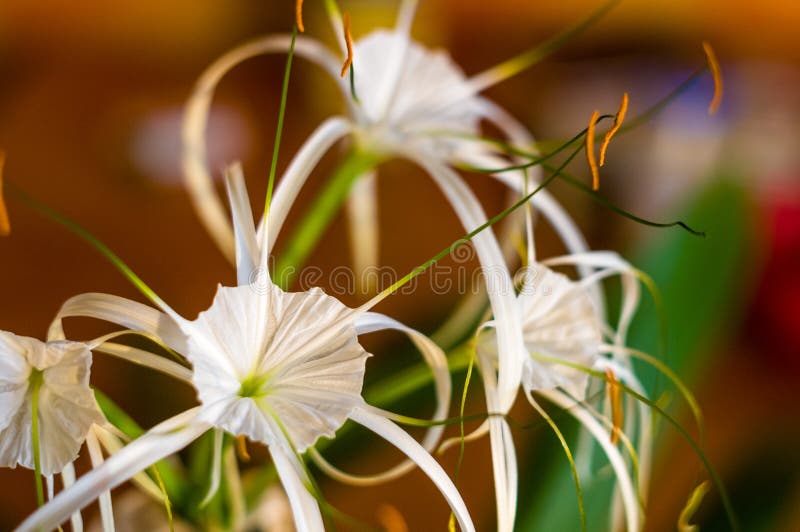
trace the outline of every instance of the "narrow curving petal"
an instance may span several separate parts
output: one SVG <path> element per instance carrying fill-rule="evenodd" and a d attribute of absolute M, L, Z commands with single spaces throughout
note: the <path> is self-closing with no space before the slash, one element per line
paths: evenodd
<path fill-rule="evenodd" d="M 69 463 L 61 472 L 63 490 L 65 490 L 74 484 L 76 477 L 73 463 Z M 70 518 L 71 530 L 74 532 L 83 532 L 83 520 L 80 511 L 75 511 Z"/>
<path fill-rule="evenodd" d="M 433 373 L 436 392 L 437 406 L 431 420 L 435 422 L 444 420 L 449 412 L 452 385 L 446 358 L 443 351 L 425 335 L 400 323 L 393 319 L 378 313 L 368 312 L 358 317 L 355 325 L 357 334 L 361 335 L 377 331 L 394 329 L 406 334 L 420 351 Z M 370 486 L 386 482 L 402 476 L 415 468 L 416 464 L 410 459 L 381 473 L 372 475 L 351 475 L 337 468 L 328 462 L 317 450 L 312 448 L 309 453 L 315 463 L 328 475 L 344 483 L 361 486 Z M 435 449 L 445 429 L 445 425 L 441 424 L 429 428 L 421 443 L 422 447 L 430 453 Z"/>
<path fill-rule="evenodd" d="M 254 281 L 254 274 L 258 265 L 259 256 L 255 225 L 251 206 L 248 195 L 241 164 L 237 163 L 228 168 L 225 173 L 225 182 L 231 209 L 231 214 L 235 239 L 235 250 L 237 274 L 237 284 L 244 285 Z"/>
<path fill-rule="evenodd" d="M 419 466 L 433 482 L 448 502 L 462 530 L 466 532 L 474 532 L 475 528 L 471 518 L 462 498 L 452 481 L 438 463 L 421 447 L 419 443 L 398 426 L 374 411 L 368 405 L 352 409 L 351 419 L 377 434 L 396 447 L 405 454 Z"/>
<path fill-rule="evenodd" d="M 182 136 L 183 147 L 182 163 L 185 182 L 198 215 L 215 242 L 228 259 L 233 262 L 235 257 L 233 230 L 222 202 L 214 186 L 214 182 L 206 158 L 205 136 L 211 104 L 217 84 L 234 67 L 250 58 L 266 54 L 288 52 L 292 36 L 286 35 L 272 35 L 247 42 L 225 54 L 208 67 L 199 79 L 185 109 Z M 339 62 L 328 49 L 313 39 L 298 37 L 295 43 L 295 54 L 322 66 L 334 79 L 338 80 Z M 342 88 L 343 93 L 347 95 L 347 86 L 337 81 Z"/>
<path fill-rule="evenodd" d="M 92 350 L 95 352 L 102 352 L 138 365 L 155 370 L 187 383 L 191 384 L 192 374 L 192 370 L 176 363 L 162 356 L 156 355 L 150 352 L 129 346 L 110 342 L 104 342 Z"/>
<path fill-rule="evenodd" d="M 629 532 L 636 532 L 640 530 L 640 523 L 639 506 L 630 473 L 627 468 L 625 462 L 616 446 L 610 444 L 610 433 L 587 411 L 577 402 L 558 390 L 547 390 L 538 392 L 545 398 L 564 409 L 574 417 L 589 431 L 605 453 L 616 475 L 622 499 L 624 503 L 627 528 Z"/>
<path fill-rule="evenodd" d="M 292 160 L 276 188 L 269 210 L 269 239 L 267 253 L 271 252 L 286 218 L 300 191 L 313 170 L 328 150 L 337 142 L 352 131 L 353 125 L 347 119 L 340 117 L 334 117 L 327 120 L 314 131 Z M 264 235 L 264 220 L 262 219 L 258 228 L 258 241 L 263 243 Z"/>
<path fill-rule="evenodd" d="M 48 340 L 58 340 L 64 338 L 62 319 L 69 317 L 86 317 L 98 319 L 118 324 L 128 329 L 139 331 L 154 336 L 162 341 L 165 345 L 178 352 L 185 352 L 185 338 L 174 318 L 158 310 L 138 302 L 116 296 L 98 293 L 86 293 L 71 298 L 64 303 L 52 323 L 48 332 Z"/>
<path fill-rule="evenodd" d="M 110 490 L 106 490 L 99 495 L 99 504 L 101 516 L 101 523 L 104 532 L 113 532 L 115 528 L 113 510 Z M 96 425 L 87 433 L 86 444 L 93 470 L 99 468 L 104 462 L 102 451 L 97 437 L 95 431 Z"/>
<path fill-rule="evenodd" d="M 318 503 L 312 495 L 303 480 L 306 474 L 291 450 L 287 441 L 282 445 L 270 445 L 270 453 L 282 484 L 285 490 L 291 506 L 297 532 L 316 532 L 324 530 L 321 512 Z"/>
<path fill-rule="evenodd" d="M 182 449 L 209 429 L 209 425 L 194 421 L 200 408 L 194 408 L 163 422 L 132 442 L 121 451 L 104 462 L 102 466 L 84 475 L 68 489 L 61 492 L 56 497 L 29 516 L 18 528 L 19 532 L 33 531 L 56 528 L 73 513 L 88 505 L 103 493 L 129 480 L 132 476 L 164 458 Z"/>
<path fill-rule="evenodd" d="M 521 326 L 521 319 L 519 314 L 513 282 L 496 238 L 490 228 L 473 237 L 472 241 L 481 264 L 494 317 L 497 322 L 498 374 L 498 399 L 497 408 L 504 413 L 513 404 L 521 382 L 523 362 L 526 355 Z M 418 164 L 428 172 L 444 193 L 467 231 L 473 230 L 486 222 L 487 218 L 478 200 L 464 182 L 453 170 L 433 159 L 419 154 L 409 153 L 408 158 Z"/>
<path fill-rule="evenodd" d="M 572 253 L 582 253 L 588 251 L 589 247 L 582 233 L 573 220 L 547 190 L 541 190 L 531 198 L 531 204 L 542 213 L 561 238 L 568 250 Z M 482 115 L 490 123 L 495 126 L 515 145 L 529 147 L 534 144 L 534 139 L 530 132 L 510 114 L 498 105 L 486 99 L 480 99 Z M 503 172 L 493 176 L 519 193 L 523 192 L 523 181 L 517 174 Z M 605 312 L 604 300 L 601 291 L 593 289 L 593 296 L 603 319 Z M 580 276 L 587 276 L 592 270 L 582 265 L 579 269 Z M 537 182 L 541 179 L 540 170 L 536 169 L 540 177 L 533 176 Z M 496 166 L 498 161 L 492 161 L 492 166 Z"/>
<path fill-rule="evenodd" d="M 355 180 L 346 201 L 349 238 L 351 250 L 353 271 L 356 279 L 356 288 L 363 295 L 372 294 L 378 289 L 376 276 L 372 275 L 379 263 L 380 245 L 378 201 L 377 188 L 377 173 L 373 170 L 366 173 Z"/>
<path fill-rule="evenodd" d="M 489 430 L 492 461 L 499 532 L 513 532 L 515 522 L 518 478 L 516 456 L 510 432 L 505 418 L 498 416 L 499 409 L 496 377 L 493 362 L 479 353 L 477 359 L 478 366 L 483 380 L 487 407 L 490 417 L 486 421 Z M 481 426 L 476 431 L 481 431 Z"/>

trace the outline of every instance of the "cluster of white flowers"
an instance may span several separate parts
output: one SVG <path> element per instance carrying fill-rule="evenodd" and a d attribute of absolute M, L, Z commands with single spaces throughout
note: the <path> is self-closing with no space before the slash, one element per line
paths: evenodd
<path fill-rule="evenodd" d="M 474 356 L 484 384 L 487 419 L 467 440 L 490 435 L 498 531 L 514 530 L 518 484 L 517 457 L 506 415 L 521 391 L 540 413 L 535 394 L 568 411 L 588 430 L 606 454 L 616 475 L 626 528 L 635 532 L 642 525 L 640 499 L 646 490 L 650 447 L 648 408 L 629 408 L 625 424 L 609 416 L 584 403 L 588 391 L 621 384 L 643 393 L 626 356 L 625 335 L 639 297 L 637 272 L 613 252 L 591 252 L 576 225 L 546 189 L 529 196 L 531 209 L 543 216 L 561 236 L 571 255 L 547 260 L 536 260 L 531 220 L 526 226 L 528 274 L 517 288 L 497 236 L 488 219 L 476 196 L 455 169 L 462 165 L 498 169 L 490 175 L 508 186 L 517 198 L 535 189 L 542 181 L 535 168 L 501 171 L 520 161 L 497 144 L 480 140 L 483 121 L 500 130 L 518 150 L 533 150 L 532 135 L 508 113 L 478 92 L 513 73 L 513 68 L 494 69 L 469 79 L 445 52 L 431 50 L 409 38 L 416 1 L 402 1 L 397 28 L 373 32 L 351 45 L 357 69 L 352 85 L 339 77 L 341 61 L 321 43 L 303 36 L 278 35 L 252 41 L 226 54 L 205 72 L 188 104 L 184 132 L 184 166 L 187 184 L 200 217 L 218 245 L 237 265 L 238 287 L 220 286 L 209 308 L 192 321 L 185 318 L 148 290 L 155 307 L 106 294 L 81 294 L 64 303 L 49 331 L 47 343 L 0 332 L 0 466 L 37 468 L 48 480 L 50 499 L 21 524 L 20 530 L 50 529 L 71 518 L 80 527 L 80 509 L 100 497 L 104 526 L 113 528 L 109 491 L 212 430 L 266 445 L 289 500 L 298 531 L 324 529 L 317 493 L 301 455 L 307 453 L 325 472 L 344 481 L 363 485 L 386 481 L 418 467 L 424 471 L 445 497 L 462 531 L 475 529 L 467 508 L 454 483 L 430 453 L 442 448 L 443 422 L 450 413 L 451 385 L 446 354 L 430 338 L 372 309 L 388 292 L 353 310 L 317 288 L 301 293 L 286 292 L 269 280 L 268 257 L 292 205 L 313 169 L 330 148 L 348 135 L 371 163 L 360 171 L 347 202 L 374 216 L 361 216 L 352 229 L 361 263 L 377 260 L 374 181 L 377 163 L 394 157 L 408 160 L 427 172 L 442 191 L 468 233 L 483 268 L 502 274 L 485 277 L 492 316 L 475 331 Z M 318 63 L 338 80 L 349 114 L 331 118 L 318 127 L 294 157 L 278 184 L 267 214 L 256 224 L 239 165 L 232 165 L 225 173 L 230 215 L 218 195 L 205 159 L 204 135 L 214 87 L 231 67 L 259 54 L 285 52 L 294 44 L 294 53 Z M 88 382 L 92 351 L 107 353 L 163 372 L 194 387 L 200 405 L 157 425 L 123 447 L 117 430 L 103 418 Z M 358 336 L 385 329 L 404 332 L 420 351 L 433 374 L 438 402 L 432 422 L 421 444 L 396 424 L 397 416 L 367 404 L 361 393 L 368 354 Z M 408 457 L 407 461 L 379 475 L 360 477 L 344 473 L 325 461 L 313 445 L 323 436 L 332 438 L 348 419 L 387 439 Z M 120 332 L 87 342 L 67 342 L 61 320 L 80 315 L 121 325 Z M 613 275 L 622 277 L 623 295 L 619 324 L 607 325 L 600 282 Z M 177 354 L 180 362 L 111 341 L 120 334 L 140 334 Z M 639 475 L 614 443 L 620 434 L 636 435 Z M 94 468 L 76 480 L 72 464 L 85 441 Z M 345 51 L 351 46 L 333 9 L 334 27 Z M 571 265 L 581 274 L 576 281 L 551 269 Z M 64 489 L 53 495 L 54 474 L 62 474 Z M 593 448 L 585 446 L 577 460 L 588 462 Z M 104 461 L 99 440 L 111 455 Z"/>

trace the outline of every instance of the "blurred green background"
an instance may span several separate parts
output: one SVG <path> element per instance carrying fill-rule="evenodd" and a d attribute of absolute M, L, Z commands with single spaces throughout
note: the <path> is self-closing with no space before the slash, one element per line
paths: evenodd
<path fill-rule="evenodd" d="M 607 210 L 569 187 L 553 187 L 596 249 L 616 249 L 654 277 L 664 294 L 668 329 L 668 362 L 696 392 L 707 420 L 707 454 L 726 481 L 745 530 L 800 530 L 800 93 L 800 3 L 789 1 L 702 0 L 629 0 L 547 61 L 487 92 L 544 139 L 560 139 L 581 129 L 595 107 L 613 113 L 622 91 L 630 92 L 632 113 L 658 100 L 704 62 L 700 42 L 711 41 L 723 66 L 726 95 L 719 114 L 710 118 L 705 112 L 713 90 L 709 79 L 702 79 L 652 122 L 612 143 L 601 191 L 604 196 L 645 218 L 664 220 L 679 218 L 708 233 L 702 240 L 675 229 L 644 228 Z M 180 180 L 179 137 L 182 106 L 198 74 L 216 57 L 247 38 L 291 28 L 294 2 L 140 0 L 136 2 L 2 0 L 0 10 L 0 148 L 7 152 L 6 178 L 85 225 L 120 254 L 165 300 L 190 317 L 207 306 L 218 282 L 233 283 L 234 274 L 197 222 Z M 86 290 L 138 296 L 108 264 L 71 236 L 10 199 L 13 234 L 0 242 L 0 329 L 41 337 L 64 299 Z M 538 43 L 598 5 L 588 0 L 428 0 L 421 3 L 412 34 L 427 45 L 447 48 L 467 73 L 476 73 Z M 262 197 L 272 145 L 283 57 L 263 57 L 238 67 L 219 87 L 208 138 L 212 169 L 241 158 L 253 197 Z M 405 272 L 460 235 L 458 223 L 433 185 L 410 166 L 390 163 L 380 178 L 382 262 Z M 547 428 L 515 432 L 522 470 L 518 529 L 567 530 L 579 526 L 568 466 Z M 358 518 L 376 523 L 376 508 L 387 503 L 401 511 L 411 531 L 445 527 L 448 509 L 419 473 L 384 487 L 366 490 L 322 482 L 330 501 Z M 192 391 L 163 377 L 97 356 L 92 379 L 146 427 L 193 403 Z M 647 530 L 672 530 L 691 489 L 706 476 L 692 449 L 662 423 L 648 508 Z M 290 94 L 282 166 L 323 118 L 341 109 L 334 85 L 312 66 L 298 62 Z M 488 442 L 469 445 L 461 484 L 480 530 L 494 527 Z M 431 333 L 457 301 L 455 296 L 422 292 L 390 299 L 381 310 Z M 36 504 L 30 471 L 3 469 L 0 473 L 0 530 L 12 527 Z M 394 22 L 395 1 L 342 1 L 352 14 L 354 37 Z M 339 216 L 312 258 L 326 270 L 349 261 L 345 225 Z M 374 445 L 338 459 L 357 471 L 372 471 L 398 458 L 384 445 Z M 652 305 L 644 302 L 630 344 L 653 352 L 659 331 Z M 306 1 L 306 32 L 334 45 L 321 2 Z M 712 490 L 696 518 L 705 530 L 727 530 L 718 497 Z M 469 179 L 491 213 L 504 206 L 503 188 L 476 176 Z M 336 152 L 324 159 L 300 200 L 306 206 L 336 163 Z M 377 355 L 405 350 L 399 339 L 389 336 L 366 341 Z M 540 257 L 564 252 L 549 229 L 539 231 Z M 105 330 L 95 322 L 76 322 L 71 329 L 77 340 Z M 689 429 L 692 419 L 674 395 L 669 410 Z M 511 413 L 522 424 L 536 420 L 526 404 Z M 590 510 L 590 530 L 603 529 L 607 523 Z M 482 409 L 477 387 L 472 412 Z M 452 471 L 455 452 L 443 459 Z"/>

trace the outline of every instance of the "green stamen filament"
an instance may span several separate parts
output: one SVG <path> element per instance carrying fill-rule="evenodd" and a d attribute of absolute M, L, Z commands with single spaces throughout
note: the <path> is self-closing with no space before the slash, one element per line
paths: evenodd
<path fill-rule="evenodd" d="M 29 380 L 32 396 L 31 404 L 32 418 L 32 439 L 34 463 L 35 482 L 38 507 L 44 506 L 44 494 L 42 482 L 40 447 L 39 420 L 39 393 L 44 379 L 42 370 L 34 369 L 31 374 Z"/>

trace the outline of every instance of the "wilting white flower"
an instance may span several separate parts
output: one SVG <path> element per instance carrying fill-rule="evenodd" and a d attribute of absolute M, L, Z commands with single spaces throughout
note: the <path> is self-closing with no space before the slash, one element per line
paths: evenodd
<path fill-rule="evenodd" d="M 33 405 L 37 402 L 40 461 L 41 473 L 47 476 L 62 472 L 66 466 L 75 460 L 91 426 L 104 420 L 88 384 L 92 357 L 89 345 L 77 342 L 61 341 L 44 342 L 0 330 L 0 467 L 14 467 L 18 464 L 34 470 Z"/>
<path fill-rule="evenodd" d="M 193 367 L 190 377 L 171 370 L 171 375 L 188 380 L 196 387 L 200 406 L 165 421 L 125 447 L 28 518 L 21 526 L 21 531 L 55 526 L 106 490 L 120 484 L 157 461 L 185 447 L 209 429 L 217 428 L 267 445 L 291 505 L 298 530 L 322 530 L 322 516 L 300 456 L 322 436 L 332 437 L 348 418 L 375 432 L 407 455 L 410 460 L 387 473 L 394 477 L 418 465 L 443 493 L 463 530 L 474 530 L 468 511 L 451 480 L 423 446 L 391 421 L 392 414 L 367 405 L 361 396 L 367 353 L 359 343 L 356 335 L 384 329 L 396 329 L 409 335 L 431 366 L 437 381 L 438 419 L 446 414 L 450 391 L 449 375 L 443 353 L 424 336 L 382 315 L 369 312 L 367 306 L 353 310 L 317 289 L 302 293 L 287 293 L 271 283 L 264 267 L 266 234 L 258 241 L 242 176 L 235 168 L 227 177 L 236 237 L 238 287 L 220 287 L 210 307 L 194 320 L 186 320 L 157 298 L 161 311 L 123 298 L 98 294 L 78 296 L 65 303 L 58 317 L 89 316 L 105 319 L 149 335 L 186 357 Z M 425 444 L 434 446 L 441 434 L 441 427 L 430 428 Z M 255 272 L 264 272 L 259 284 L 249 284 Z"/>

